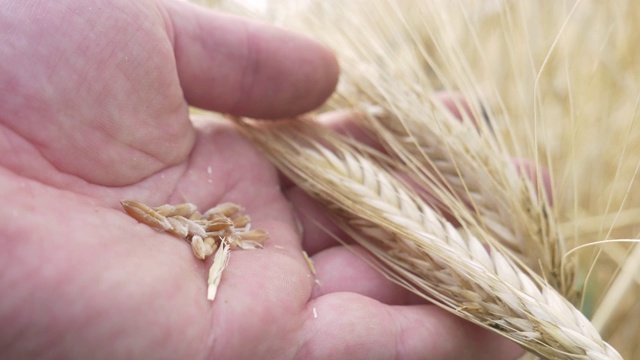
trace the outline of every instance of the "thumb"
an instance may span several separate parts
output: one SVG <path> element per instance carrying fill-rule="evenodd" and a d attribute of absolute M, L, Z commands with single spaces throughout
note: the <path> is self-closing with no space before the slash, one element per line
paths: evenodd
<path fill-rule="evenodd" d="M 169 20 L 169 31 L 172 35 L 178 73 L 185 98 L 190 105 L 235 115 L 262 118 L 272 118 L 293 116 L 313 109 L 325 101 L 335 88 L 339 71 L 336 59 L 330 51 L 315 42 L 293 33 L 264 24 L 210 11 L 188 3 L 171 0 L 165 0 L 164 4 Z"/>

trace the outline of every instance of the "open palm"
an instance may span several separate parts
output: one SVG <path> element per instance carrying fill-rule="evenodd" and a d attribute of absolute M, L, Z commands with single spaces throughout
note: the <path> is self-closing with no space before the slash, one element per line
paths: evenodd
<path fill-rule="evenodd" d="M 302 235 L 294 212 L 312 214 L 318 210 L 295 188 L 281 182 L 275 169 L 224 120 L 189 121 L 188 105 L 239 115 L 267 118 L 291 116 L 315 108 L 332 92 L 337 76 L 337 66 L 329 51 L 307 40 L 270 27 L 214 13 L 178 1 L 0 1 L 0 155 L 0 353 L 9 358 L 165 358 L 169 359 L 310 358 L 497 358 L 514 351 L 510 345 L 430 305 L 406 305 L 411 299 L 321 232 L 309 227 Z M 243 205 L 256 227 L 266 229 L 272 237 L 263 250 L 233 252 L 215 302 L 206 301 L 207 263 L 195 259 L 186 243 L 137 223 L 122 212 L 117 201 L 131 198 L 150 204 L 193 202 L 203 210 L 227 200 Z M 313 277 L 302 255 L 303 246 L 314 256 L 318 278 Z"/>

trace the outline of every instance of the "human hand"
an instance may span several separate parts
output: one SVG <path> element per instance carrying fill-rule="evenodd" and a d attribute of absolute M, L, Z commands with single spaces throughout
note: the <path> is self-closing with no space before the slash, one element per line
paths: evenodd
<path fill-rule="evenodd" d="M 273 28 L 202 10 L 184 2 L 152 1 L 63 0 L 52 2 L 2 0 L 0 10 L 0 154 L 0 315 L 0 353 L 9 358 L 147 358 L 151 359 L 244 358 L 497 358 L 518 352 L 512 345 L 429 304 L 411 305 L 416 301 L 316 229 L 299 234 L 292 208 L 308 214 L 318 210 L 294 187 L 282 189 L 276 170 L 226 122 L 219 120 L 189 121 L 188 105 L 234 114 L 263 118 L 287 117 L 315 108 L 332 92 L 337 76 L 337 66 L 330 52 L 314 43 Z M 213 304 L 206 299 L 206 274 L 209 264 L 195 260 L 187 244 L 138 224 L 121 211 L 118 200 L 137 199 L 149 204 L 195 202 L 202 210 L 227 200 L 245 206 L 256 228 L 264 228 L 272 235 L 264 250 L 234 252 Z M 314 257 L 320 284 L 316 284 L 302 256 L 303 243 Z"/>

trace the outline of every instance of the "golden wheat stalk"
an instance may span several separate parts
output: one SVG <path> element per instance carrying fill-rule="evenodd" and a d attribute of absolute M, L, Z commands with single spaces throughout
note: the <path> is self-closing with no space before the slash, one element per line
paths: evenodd
<path fill-rule="evenodd" d="M 310 122 L 290 123 L 283 125 L 258 125 L 245 120 L 236 120 L 243 132 L 267 154 L 276 165 L 302 188 L 327 206 L 337 221 L 360 244 L 377 258 L 383 270 L 391 279 L 459 316 L 497 332 L 515 341 L 533 353 L 545 358 L 566 359 L 621 359 L 616 351 L 600 338 L 599 334 L 581 312 L 541 278 L 517 264 L 498 249 L 489 245 L 493 241 L 481 241 L 476 237 L 457 229 L 413 192 L 390 174 L 387 170 L 359 153 L 336 135 L 328 132 Z"/>

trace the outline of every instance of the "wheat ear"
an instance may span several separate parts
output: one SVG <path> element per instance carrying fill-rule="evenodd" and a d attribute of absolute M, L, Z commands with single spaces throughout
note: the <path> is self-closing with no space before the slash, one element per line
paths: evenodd
<path fill-rule="evenodd" d="M 481 123 L 482 109 L 478 105 L 482 96 L 470 97 L 468 102 L 479 126 L 473 127 L 470 120 L 460 122 L 431 99 L 433 77 L 437 78 L 447 72 L 432 59 L 436 54 L 445 55 L 443 48 L 427 49 L 420 31 L 429 29 L 427 25 L 411 23 L 405 9 L 393 2 L 375 2 L 370 6 L 354 3 L 338 5 L 344 12 L 356 14 L 349 23 L 325 35 L 323 31 L 313 31 L 315 35 L 322 36 L 337 49 L 343 71 L 337 97 L 342 107 L 349 107 L 360 110 L 362 122 L 380 141 L 391 155 L 410 168 L 408 172 L 416 182 L 429 189 L 439 203 L 449 206 L 453 203 L 465 204 L 475 211 L 468 214 L 484 229 L 492 233 L 494 238 L 518 254 L 520 259 L 543 276 L 566 296 L 576 300 L 579 296 L 573 285 L 573 267 L 562 263 L 562 255 L 566 252 L 565 245 L 556 228 L 543 188 L 519 175 L 498 135 L 492 134 L 490 126 Z M 425 64 L 436 74 L 424 72 Z M 411 52 L 411 56 L 402 56 L 403 50 Z M 415 11 L 420 11 L 420 6 L 416 5 Z M 450 85 L 445 88 L 460 88 Z M 355 27 L 359 31 L 348 31 Z"/>
<path fill-rule="evenodd" d="M 405 11 L 419 12 L 427 10 L 418 5 L 405 8 L 395 2 L 374 1 L 367 3 L 354 1 L 319 5 L 316 13 L 301 26 L 327 42 L 337 51 L 342 67 L 341 83 L 332 101 L 332 107 L 357 109 L 362 115 L 362 122 L 380 141 L 389 153 L 409 168 L 408 174 L 425 188 L 430 188 L 439 203 L 449 206 L 453 203 L 465 204 L 475 210 L 466 221 L 474 221 L 485 230 L 493 233 L 493 238 L 519 255 L 520 260 L 546 278 L 551 284 L 573 300 L 580 297 L 574 286 L 574 268 L 562 260 L 562 254 L 566 253 L 565 245 L 550 214 L 553 210 L 546 203 L 543 189 L 519 174 L 500 141 L 501 137 L 490 133 L 490 127 L 483 123 L 478 129 L 468 125 L 471 121 L 461 122 L 435 104 L 430 97 L 437 82 L 434 78 L 444 81 L 446 70 L 433 59 L 444 50 L 427 48 L 420 33 L 430 28 L 424 24 L 414 24 Z M 479 123 L 483 110 L 478 105 L 482 96 L 476 94 L 468 97 L 470 106 Z M 345 14 L 352 14 L 348 23 L 341 22 L 339 27 L 326 29 L 325 23 L 313 21 L 316 17 L 328 22 L 341 20 Z M 461 87 L 448 84 L 445 88 L 452 89 Z"/>
<path fill-rule="evenodd" d="M 520 267 L 496 248 L 486 246 L 476 237 L 459 231 L 383 168 L 357 152 L 345 142 L 338 141 L 338 137 L 309 122 L 289 123 L 282 125 L 257 125 L 248 121 L 235 119 L 244 133 L 267 154 L 276 165 L 302 188 L 327 206 L 340 225 L 352 235 L 356 241 L 374 255 L 385 273 L 393 280 L 459 316 L 497 332 L 515 341 L 531 352 L 545 358 L 562 359 L 620 359 L 619 354 L 601 338 L 590 322 L 569 302 L 538 276 Z"/>
<path fill-rule="evenodd" d="M 491 233 L 492 237 L 507 247 L 532 269 L 536 270 L 564 295 L 575 299 L 578 295 L 573 286 L 573 272 L 570 266 L 561 271 L 564 245 L 553 221 L 552 213 L 542 187 L 538 189 L 529 178 L 520 174 L 512 161 L 494 140 L 494 136 L 468 123 L 462 123 L 434 105 L 430 105 L 424 100 L 415 99 L 413 104 L 396 108 L 368 107 L 363 110 L 363 123 L 377 136 L 388 151 L 407 169 L 413 180 L 424 188 L 444 207 L 458 205 L 469 207 L 471 212 L 453 209 L 452 214 L 467 214 L 470 218 L 458 220 L 465 223 L 476 222 L 478 226 Z M 406 101 L 410 95 L 400 97 Z M 412 109 L 410 113 L 401 109 Z"/>

